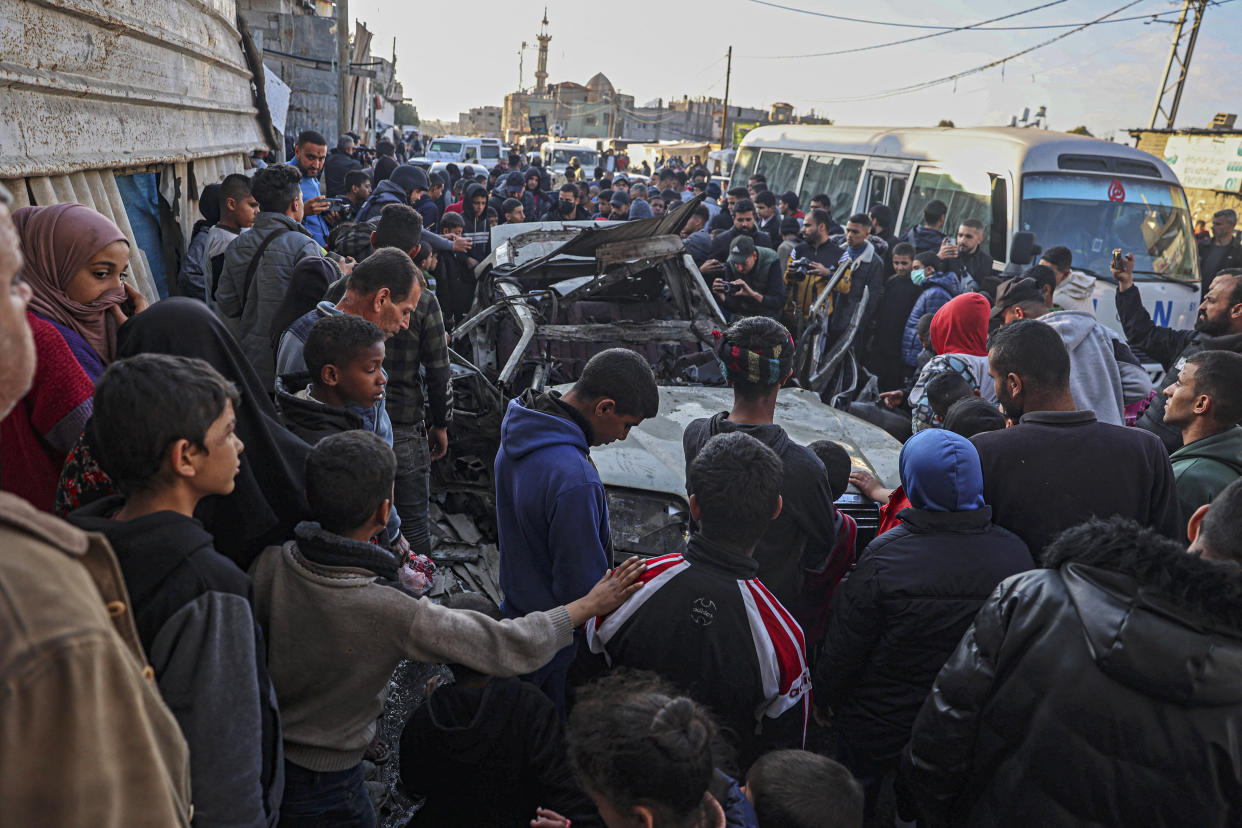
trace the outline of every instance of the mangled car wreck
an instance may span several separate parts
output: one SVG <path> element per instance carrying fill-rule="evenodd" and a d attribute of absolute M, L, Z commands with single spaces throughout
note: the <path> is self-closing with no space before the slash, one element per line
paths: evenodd
<path fill-rule="evenodd" d="M 664 216 L 625 223 L 576 222 L 503 225 L 494 229 L 492 254 L 477 267 L 478 283 L 473 313 L 451 333 L 455 406 L 449 454 L 435 469 L 433 484 L 447 511 L 467 509 L 478 526 L 488 557 L 494 559 L 495 529 L 489 510 L 493 465 L 500 438 L 500 424 L 507 402 L 527 389 L 569 386 L 592 355 L 613 346 L 631 349 L 647 357 L 660 384 L 660 415 L 633 429 L 628 440 L 597 448 L 591 454 L 609 494 L 611 526 L 616 555 L 657 555 L 681 549 L 689 524 L 681 435 L 688 422 L 730 408 L 732 391 L 723 385 L 712 351 L 712 332 L 728 324 L 700 271 L 684 250 L 679 233 L 698 202 L 692 202 Z M 775 420 L 800 444 L 828 438 L 846 446 L 854 464 L 895 485 L 900 445 L 881 430 L 821 402 L 820 389 L 786 388 L 780 394 Z M 876 524 L 876 508 L 858 494 L 845 494 L 837 504 L 857 518 L 865 539 Z M 444 563 L 469 554 L 466 539 L 441 522 L 443 543 L 433 555 Z M 820 365 L 807 373 L 823 375 L 823 363 L 812 354 L 803 364 Z M 837 349 L 828 349 L 824 356 L 835 361 Z"/>

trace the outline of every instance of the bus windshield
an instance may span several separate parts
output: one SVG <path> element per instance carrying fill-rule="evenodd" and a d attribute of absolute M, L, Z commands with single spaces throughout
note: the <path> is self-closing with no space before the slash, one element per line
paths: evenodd
<path fill-rule="evenodd" d="M 453 142 L 440 140 L 436 140 L 431 143 L 428 149 L 429 152 L 438 152 L 454 154 L 455 155 L 460 153 L 463 145 L 459 142 Z"/>
<path fill-rule="evenodd" d="M 1198 281 L 1191 219 L 1184 193 L 1177 186 L 1162 182 L 1055 173 L 1025 175 L 1023 182 L 1019 229 L 1034 233 L 1040 246 L 1064 245 L 1072 251 L 1074 268 L 1106 275 L 1114 248 L 1134 255 L 1136 274 L 1148 273 L 1188 281 Z"/>
<path fill-rule="evenodd" d="M 597 164 L 597 157 L 594 151 L 586 149 L 561 149 L 559 148 L 552 151 L 551 164 L 566 165 L 570 163 L 572 158 L 577 158 L 579 162 L 580 166 L 592 168 Z"/>

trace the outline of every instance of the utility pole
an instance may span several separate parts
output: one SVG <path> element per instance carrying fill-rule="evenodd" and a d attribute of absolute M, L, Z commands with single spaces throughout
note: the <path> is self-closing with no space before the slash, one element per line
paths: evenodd
<path fill-rule="evenodd" d="M 722 111 L 721 136 L 721 150 L 729 148 L 726 142 L 728 117 L 727 113 L 730 87 L 731 71 L 731 59 L 732 47 L 729 45 L 727 55 L 726 83 Z"/>
<path fill-rule="evenodd" d="M 522 41 L 520 50 L 519 51 L 519 83 L 516 91 L 523 92 L 524 74 L 524 53 L 528 47 L 526 41 Z"/>
<path fill-rule="evenodd" d="M 337 22 L 337 41 L 339 81 L 338 96 L 338 135 L 350 131 L 353 103 L 351 94 L 350 73 L 351 64 L 350 35 L 349 29 L 350 21 L 348 0 L 336 0 Z"/>
<path fill-rule="evenodd" d="M 1183 0 L 1182 9 L 1175 27 L 1172 45 L 1151 118 L 1150 128 L 1173 128 L 1202 19 L 1208 0 Z M 1192 12 L 1194 16 L 1187 32 L 1187 20 Z"/>

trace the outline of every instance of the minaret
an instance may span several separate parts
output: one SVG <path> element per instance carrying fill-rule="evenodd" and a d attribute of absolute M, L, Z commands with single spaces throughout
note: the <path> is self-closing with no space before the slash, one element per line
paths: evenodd
<path fill-rule="evenodd" d="M 539 45 L 537 70 L 535 74 L 536 82 L 535 94 L 544 95 L 547 91 L 547 79 L 548 75 L 547 68 L 548 46 L 552 36 L 547 32 L 548 22 L 545 6 L 541 32 L 537 37 Z"/>

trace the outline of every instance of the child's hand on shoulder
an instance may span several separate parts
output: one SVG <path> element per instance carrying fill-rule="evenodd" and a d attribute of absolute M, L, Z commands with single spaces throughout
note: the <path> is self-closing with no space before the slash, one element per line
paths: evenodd
<path fill-rule="evenodd" d="M 537 817 L 530 822 L 532 828 L 570 828 L 571 822 L 569 819 L 553 811 L 545 808 L 537 808 Z"/>

